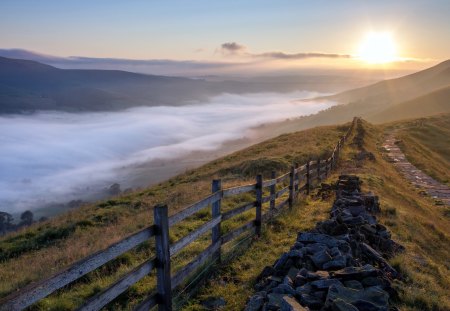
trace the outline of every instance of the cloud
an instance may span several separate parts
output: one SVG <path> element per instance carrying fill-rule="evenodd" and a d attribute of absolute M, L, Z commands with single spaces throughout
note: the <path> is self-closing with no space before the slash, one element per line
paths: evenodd
<path fill-rule="evenodd" d="M 245 52 L 246 48 L 246 47 L 235 42 L 226 42 L 228 43 L 223 43 L 221 46 L 221 50 L 223 54 L 235 54 Z"/>
<path fill-rule="evenodd" d="M 120 183 L 123 189 L 127 188 L 131 179 L 138 166 L 153 160 L 176 158 L 198 150 L 215 150 L 227 141 L 244 137 L 249 129 L 260 124 L 282 120 L 296 116 L 314 113 L 330 106 L 332 102 L 295 102 L 294 99 L 314 97 L 320 94 L 303 91 L 285 94 L 265 93 L 246 95 L 225 94 L 211 98 L 209 101 L 185 106 L 173 107 L 166 106 L 152 107 L 140 107 L 118 112 L 98 113 L 73 113 L 45 112 L 29 115 L 0 116 L 0 172 L 0 210 L 8 212 L 20 212 L 54 202 L 64 202 L 91 196 L 114 182 Z M 147 170 L 142 168 L 138 175 L 152 174 Z"/>
<path fill-rule="evenodd" d="M 252 56 L 257 57 L 265 58 L 278 59 L 292 60 L 311 58 L 352 58 L 352 56 L 347 54 L 322 53 L 296 53 L 292 54 L 281 52 L 269 52 L 265 53 L 257 54 L 252 54 Z"/>
<path fill-rule="evenodd" d="M 235 42 L 228 42 L 222 44 L 220 49 L 222 54 L 256 58 L 272 59 L 289 60 L 294 60 L 312 58 L 351 58 L 352 56 L 348 54 L 322 53 L 315 52 L 301 53 L 294 53 L 292 54 L 279 51 L 266 52 L 262 53 L 255 53 L 247 52 L 247 48 L 243 45 L 239 44 Z"/>

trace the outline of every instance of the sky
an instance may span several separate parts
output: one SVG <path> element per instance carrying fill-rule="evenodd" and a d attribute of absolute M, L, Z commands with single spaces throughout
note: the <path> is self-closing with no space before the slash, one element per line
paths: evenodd
<path fill-rule="evenodd" d="M 0 49 L 19 48 L 57 56 L 81 56 L 106 58 L 191 60 L 214 61 L 250 61 L 300 62 L 316 64 L 346 62 L 347 55 L 355 55 L 368 32 L 390 32 L 396 45 L 398 55 L 412 63 L 437 62 L 447 59 L 450 53 L 450 0 L 368 1 L 326 1 L 318 0 L 312 1 L 260 0 L 198 1 L 176 0 L 159 1 L 137 0 L 131 1 L 99 0 L 56 1 L 42 0 L 1 0 L 0 5 Z M 240 48 L 233 51 L 223 46 L 234 43 Z M 295 55 L 291 59 L 285 55 Z"/>

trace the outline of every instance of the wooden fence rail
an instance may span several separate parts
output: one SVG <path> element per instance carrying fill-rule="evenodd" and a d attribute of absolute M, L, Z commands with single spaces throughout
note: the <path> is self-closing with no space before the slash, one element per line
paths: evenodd
<path fill-rule="evenodd" d="M 320 183 L 336 166 L 339 159 L 342 147 L 355 127 L 357 118 L 355 118 L 351 126 L 344 136 L 340 138 L 330 157 L 326 159 L 311 160 L 301 166 L 293 165 L 290 171 L 277 177 L 273 171 L 270 180 L 263 180 L 262 175 L 257 175 L 255 183 L 226 189 L 222 189 L 220 180 L 213 180 L 211 195 L 187 207 L 181 211 L 169 217 L 167 205 L 157 205 L 154 209 L 154 224 L 112 245 L 107 248 L 73 264 L 63 271 L 47 279 L 29 286 L 0 300 L 0 311 L 22 310 L 114 259 L 124 253 L 153 238 L 155 239 L 155 257 L 146 261 L 122 277 L 106 289 L 87 300 L 78 310 L 99 310 L 127 290 L 134 284 L 156 269 L 157 281 L 156 290 L 149 295 L 135 310 L 148 310 L 156 306 L 161 310 L 172 310 L 172 291 L 180 285 L 200 267 L 213 258 L 220 261 L 221 255 L 221 246 L 235 239 L 244 233 L 250 232 L 260 236 L 262 223 L 268 220 L 287 204 L 291 208 L 299 194 L 304 193 L 308 194 L 314 183 Z M 173 276 L 171 276 L 171 258 L 187 246 L 208 232 L 211 232 L 211 244 L 202 252 Z M 170 245 L 169 232 L 171 227 L 211 205 L 212 219 Z M 255 218 L 249 222 L 221 236 L 221 223 L 245 212 L 255 208 Z M 226 211 L 221 212 L 221 201 L 225 198 L 242 194 L 253 192 L 255 200 Z M 264 214 L 262 209 L 264 203 L 269 203 L 268 211 Z M 264 189 L 269 190 L 269 195 L 264 196 Z M 289 184 L 284 185 L 289 178 Z"/>

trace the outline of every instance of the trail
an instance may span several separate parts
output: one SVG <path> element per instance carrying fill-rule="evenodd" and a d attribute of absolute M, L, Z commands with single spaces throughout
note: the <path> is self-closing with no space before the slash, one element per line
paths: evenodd
<path fill-rule="evenodd" d="M 418 188 L 422 188 L 427 194 L 449 206 L 450 206 L 450 188 L 429 176 L 409 162 L 402 151 L 396 143 L 395 132 L 390 132 L 383 146 L 388 152 L 388 156 L 396 167 L 402 173 L 405 178 Z"/>

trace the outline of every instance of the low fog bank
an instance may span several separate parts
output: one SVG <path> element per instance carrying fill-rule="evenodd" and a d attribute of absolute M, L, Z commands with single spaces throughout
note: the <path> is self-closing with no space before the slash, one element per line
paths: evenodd
<path fill-rule="evenodd" d="M 216 155 L 214 151 L 222 147 L 225 142 L 247 139 L 253 134 L 251 128 L 259 125 L 317 112 L 331 106 L 334 102 L 295 101 L 299 99 L 316 97 L 322 94 L 303 91 L 283 94 L 275 93 L 265 93 L 245 95 L 224 94 L 212 98 L 208 101 L 179 107 L 164 106 L 135 108 L 118 112 L 98 113 L 83 113 L 43 112 L 30 115 L 0 116 L 0 172 L 0 211 L 16 214 L 28 209 L 35 210 L 56 203 L 64 203 L 74 200 L 95 200 L 111 192 L 110 186 L 115 183 L 121 184 L 121 188 L 143 186 L 163 180 L 189 167 L 204 163 Z M 185 157 L 185 161 L 181 161 L 172 169 L 163 166 L 171 160 Z M 204 153 L 204 157 L 192 158 L 192 152 Z M 237 149 L 238 144 L 230 146 L 229 150 Z M 47 213 L 54 214 L 55 210 Z"/>

